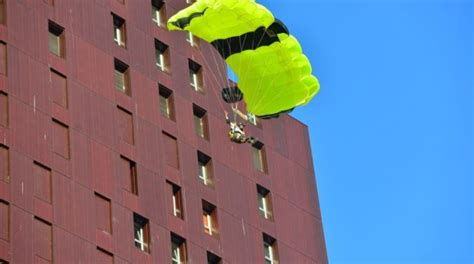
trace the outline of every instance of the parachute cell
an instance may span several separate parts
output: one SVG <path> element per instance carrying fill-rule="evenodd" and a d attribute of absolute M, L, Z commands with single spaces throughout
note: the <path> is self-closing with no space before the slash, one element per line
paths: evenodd
<path fill-rule="evenodd" d="M 169 30 L 186 30 L 212 44 L 218 51 L 238 77 L 238 86 L 243 94 L 248 111 L 262 118 L 276 117 L 281 113 L 289 112 L 295 107 L 308 103 L 319 90 L 319 82 L 311 73 L 311 66 L 309 61 L 302 53 L 301 46 L 295 38 L 290 35 L 285 25 L 274 17 L 266 8 L 258 4 L 253 0 L 197 0 L 194 4 L 180 11 L 168 20 L 168 26 Z"/>

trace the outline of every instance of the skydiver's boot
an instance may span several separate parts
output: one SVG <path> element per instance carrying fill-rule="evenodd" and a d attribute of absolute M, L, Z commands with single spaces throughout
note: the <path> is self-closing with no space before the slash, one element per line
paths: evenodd
<path fill-rule="evenodd" d="M 258 139 L 255 138 L 251 136 L 250 135 L 247 139 L 247 142 L 252 145 L 258 142 Z"/>

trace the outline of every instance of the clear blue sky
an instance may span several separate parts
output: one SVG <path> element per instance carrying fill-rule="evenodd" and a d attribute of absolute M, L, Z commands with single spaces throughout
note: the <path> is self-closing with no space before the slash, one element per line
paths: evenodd
<path fill-rule="evenodd" d="M 327 246 L 330 263 L 473 263 L 473 155 L 473 74 L 473 3 L 468 0 L 403 0 L 395 1 L 371 0 L 259 0 L 279 18 L 286 22 L 290 30 L 300 41 L 313 66 L 314 73 L 320 79 L 321 91 L 309 105 L 296 110 L 292 115 L 309 125 Z"/>

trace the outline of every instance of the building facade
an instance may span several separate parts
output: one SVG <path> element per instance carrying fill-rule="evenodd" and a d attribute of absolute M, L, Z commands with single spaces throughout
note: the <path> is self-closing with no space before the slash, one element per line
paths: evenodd
<path fill-rule="evenodd" d="M 190 0 L 0 0 L 0 263 L 327 263 L 327 257 L 308 135 L 306 126 L 286 115 L 270 121 L 253 120 L 245 129 L 259 140 L 256 144 L 237 145 L 228 140 L 224 112 L 225 106 L 220 97 L 220 89 L 228 84 L 225 65 L 211 46 L 183 32 L 167 32 L 166 26 L 167 17 L 189 4 Z"/>

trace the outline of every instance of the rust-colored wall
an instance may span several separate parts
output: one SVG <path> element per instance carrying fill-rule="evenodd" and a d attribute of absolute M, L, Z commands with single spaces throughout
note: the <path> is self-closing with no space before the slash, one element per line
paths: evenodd
<path fill-rule="evenodd" d="M 44 243 L 48 242 L 48 232 L 52 231 L 52 260 L 56 263 L 92 263 L 110 258 L 102 250 L 112 253 L 115 263 L 170 263 L 170 231 L 187 239 L 189 263 L 206 263 L 206 249 L 221 257 L 224 263 L 263 263 L 262 231 L 277 239 L 280 263 L 327 263 L 327 258 L 308 136 L 306 126 L 288 116 L 263 122 L 262 129 L 248 125 L 247 130 L 265 144 L 269 173 L 260 173 L 253 168 L 250 145 L 231 144 L 227 138 L 227 128 L 217 92 L 223 85 L 223 63 L 212 48 L 201 43 L 200 49 L 190 47 L 183 33 L 170 33 L 151 22 L 151 0 L 125 0 L 125 5 L 116 0 L 55 0 L 53 5 L 48 4 L 52 0 L 6 0 L 6 25 L 0 25 L 0 40 L 7 45 L 7 74 L 0 73 L 0 88 L 2 96 L 2 121 L 0 128 L 0 146 L 10 154 L 0 156 L 0 187 L 1 215 L 0 259 L 12 263 L 47 263 L 50 253 Z M 142 253 L 133 244 L 133 212 L 150 219 L 151 243 L 150 254 Z M 66 56 L 63 60 L 48 51 L 48 19 L 65 28 Z M 218 239 L 205 235 L 202 225 L 202 198 L 217 206 L 220 234 Z M 111 201 L 112 235 L 96 230 L 103 223 L 96 223 L 96 192 Z M 131 97 L 117 91 L 114 87 L 114 57 L 130 65 Z M 181 220 L 170 214 L 166 179 L 182 186 L 185 218 Z M 176 122 L 160 117 L 158 82 L 174 91 Z M 213 188 L 206 187 L 197 179 L 197 149 L 211 157 L 215 184 Z M 256 194 L 256 183 L 272 191 L 274 222 L 259 217 Z M 154 37 L 170 46 L 171 74 L 161 73 L 154 64 Z M 210 140 L 198 138 L 193 129 L 193 103 L 207 110 L 210 130 Z M 189 85 L 188 57 L 204 66 L 205 94 L 195 93 Z M 67 108 L 55 102 L 50 68 L 66 76 L 68 88 Z M 168 166 L 164 158 L 163 131 L 177 138 L 180 169 Z M 113 41 L 111 12 L 123 17 L 127 24 L 127 49 L 119 48 Z M 138 197 L 129 192 L 123 170 L 121 155 L 136 162 L 138 175 Z M 133 146 L 120 139 L 120 113 L 117 106 L 133 114 Z M 185 6 L 185 0 L 173 0 L 166 3 L 168 16 Z M 47 191 L 51 190 L 51 204 L 47 196 Z"/>

